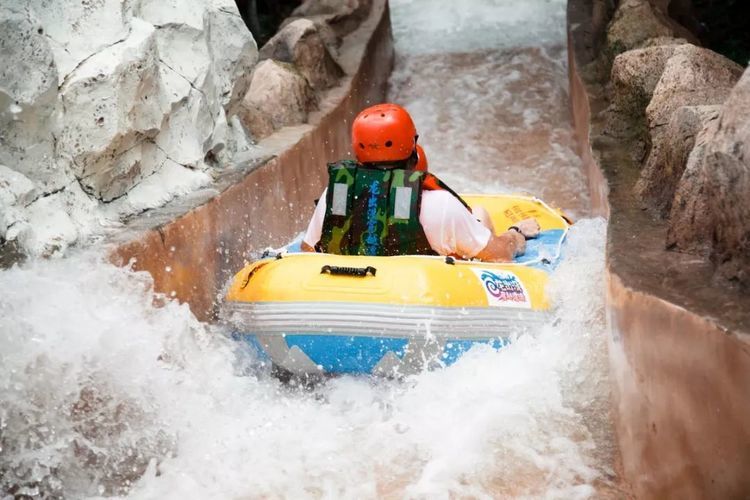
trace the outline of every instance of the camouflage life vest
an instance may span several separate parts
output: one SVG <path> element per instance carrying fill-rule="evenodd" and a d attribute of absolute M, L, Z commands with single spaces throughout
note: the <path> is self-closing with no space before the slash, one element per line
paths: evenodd
<path fill-rule="evenodd" d="M 427 173 L 413 170 L 364 166 L 352 159 L 329 164 L 329 182 L 326 197 L 326 210 L 319 247 L 320 251 L 343 255 L 369 255 L 376 256 L 422 254 L 435 255 L 419 221 L 423 184 Z"/>

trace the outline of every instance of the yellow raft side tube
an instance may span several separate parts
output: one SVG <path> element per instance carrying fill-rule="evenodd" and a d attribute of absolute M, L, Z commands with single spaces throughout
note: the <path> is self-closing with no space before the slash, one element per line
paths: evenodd
<path fill-rule="evenodd" d="M 550 307 L 545 293 L 547 275 L 544 271 L 516 263 L 499 264 L 456 260 L 450 265 L 441 257 L 406 256 L 388 257 L 346 256 L 310 253 L 306 254 L 290 254 L 279 260 L 266 259 L 250 264 L 236 275 L 225 298 L 229 302 L 251 303 L 264 302 L 351 302 L 448 307 L 489 307 L 493 306 L 518 307 L 534 310 L 545 310 Z M 519 221 L 531 217 L 536 218 L 543 231 L 555 229 L 566 231 L 569 225 L 565 217 L 536 198 L 518 195 L 467 195 L 463 198 L 472 206 L 481 205 L 487 210 L 496 230 L 504 230 Z M 326 265 L 341 268 L 375 269 L 375 273 L 362 277 L 329 274 L 321 271 Z M 515 293 L 511 290 L 493 303 L 492 287 L 518 281 L 524 293 Z M 491 282 L 491 274 L 508 279 Z"/>
<path fill-rule="evenodd" d="M 297 374 L 347 373 L 392 375 L 414 373 L 423 369 L 449 365 L 477 343 L 501 349 L 515 336 L 544 324 L 550 304 L 545 292 L 547 282 L 546 263 L 557 261 L 569 224 L 563 215 L 533 197 L 512 195 L 470 195 L 463 197 L 473 206 L 481 205 L 487 210 L 496 230 L 503 231 L 523 219 L 536 217 L 544 233 L 529 245 L 523 262 L 495 264 L 433 256 L 396 256 L 390 257 L 344 256 L 314 253 L 288 253 L 263 259 L 247 266 L 236 275 L 227 293 L 221 316 L 234 328 L 234 334 L 279 368 Z"/>
<path fill-rule="evenodd" d="M 311 253 L 289 255 L 277 260 L 260 261 L 247 267 L 236 276 L 227 294 L 227 300 L 233 302 L 351 302 L 450 307 L 491 307 L 481 273 L 487 271 L 512 273 L 523 286 L 527 300 L 523 302 L 519 301 L 519 306 L 537 310 L 546 310 L 549 306 L 544 290 L 547 280 L 546 272 L 537 269 L 510 264 L 471 263 L 458 261 L 452 265 L 439 258 L 410 256 L 388 257 L 337 256 Z M 333 266 L 363 269 L 370 267 L 375 269 L 375 274 L 362 277 L 329 274 L 321 271 L 326 266 Z"/>

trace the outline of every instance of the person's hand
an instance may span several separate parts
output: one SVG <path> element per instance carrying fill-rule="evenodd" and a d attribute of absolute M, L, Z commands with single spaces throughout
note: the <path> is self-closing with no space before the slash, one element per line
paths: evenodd
<path fill-rule="evenodd" d="M 534 217 L 533 218 L 525 219 L 515 224 L 515 226 L 518 230 L 526 239 L 533 238 L 537 237 L 540 231 L 540 226 Z"/>

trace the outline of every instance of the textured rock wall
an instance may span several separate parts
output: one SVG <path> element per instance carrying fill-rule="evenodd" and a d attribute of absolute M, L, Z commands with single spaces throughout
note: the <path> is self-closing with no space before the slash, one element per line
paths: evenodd
<path fill-rule="evenodd" d="M 201 320 L 215 320 L 222 288 L 248 257 L 266 248 L 283 245 L 306 227 L 314 207 L 310 201 L 320 195 L 327 178 L 326 164 L 351 154 L 351 122 L 361 109 L 384 98 L 394 58 L 389 14 L 386 0 L 373 0 L 370 14 L 350 37 L 342 40 L 340 61 L 346 75 L 335 88 L 320 97 L 318 110 L 310 116 L 309 123 L 285 129 L 257 143 L 262 153 L 256 165 L 248 164 L 235 171 L 225 171 L 216 182 L 217 193 L 206 193 L 206 198 L 184 199 L 185 205 L 165 207 L 135 219 L 124 232 L 118 233 L 111 241 L 117 246 L 111 258 L 120 265 L 132 262 L 135 270 L 149 272 L 153 278 L 155 289 L 189 305 L 193 313 Z M 265 59 L 249 80 L 254 80 L 262 64 L 292 66 L 288 64 Z"/>
<path fill-rule="evenodd" d="M 340 38 L 358 26 L 369 12 L 371 1 L 333 0 L 309 0 L 303 3 L 259 57 L 255 42 L 241 18 L 233 0 L 93 0 L 66 2 L 0 0 L 0 49 L 4 55 L 0 76 L 0 251 L 9 246 L 31 255 L 49 255 L 120 225 L 127 217 L 159 206 L 200 187 L 212 184 L 221 171 L 252 155 L 256 142 L 284 127 L 306 123 L 309 113 L 316 110 L 322 93 L 336 85 L 345 74 L 336 59 Z"/>
<path fill-rule="evenodd" d="M 720 54 L 693 44 L 698 41 L 689 31 L 669 16 L 667 12 L 679 12 L 682 20 L 691 20 L 689 1 L 622 0 L 607 28 L 605 57 L 612 57 L 610 83 L 610 105 L 606 114 L 606 133 L 628 145 L 631 159 L 643 167 L 634 189 L 637 201 L 658 219 L 669 218 L 665 247 L 711 257 L 723 277 L 750 286 L 750 236 L 746 223 L 750 201 L 750 171 L 741 151 L 748 135 L 738 112 L 750 101 L 745 82 L 737 85 L 744 68 Z"/>
<path fill-rule="evenodd" d="M 716 121 L 703 129 L 700 148 L 693 149 L 687 162 L 686 171 L 680 181 L 671 214 L 671 221 L 668 242 L 682 249 L 689 249 L 697 246 L 708 249 L 722 276 L 750 288 L 750 70 L 746 70 L 742 78 L 732 91 Z"/>
<path fill-rule="evenodd" d="M 696 136 L 711 123 L 718 119 L 721 106 L 717 105 L 688 106 L 680 107 L 672 113 L 670 120 L 664 127 L 663 135 L 665 139 L 659 147 L 653 147 L 636 186 L 636 191 L 641 198 L 648 201 L 658 212 L 662 216 L 667 215 L 670 211 L 677 184 L 683 176 L 688 158 L 696 145 L 703 142 L 696 140 Z"/>
<path fill-rule="evenodd" d="M 161 204 L 175 196 L 211 182 L 211 169 L 228 163 L 237 150 L 247 146 L 246 132 L 227 120 L 225 111 L 237 76 L 253 69 L 258 51 L 232 0 L 107 0 L 63 2 L 1 0 L 0 9 L 1 24 L 0 49 L 4 55 L 0 76 L 0 179 L 0 243 L 14 239 L 27 254 L 50 254 L 99 231 L 102 226 L 117 224 L 121 218 Z M 22 196 L 8 194 L 23 190 Z"/>

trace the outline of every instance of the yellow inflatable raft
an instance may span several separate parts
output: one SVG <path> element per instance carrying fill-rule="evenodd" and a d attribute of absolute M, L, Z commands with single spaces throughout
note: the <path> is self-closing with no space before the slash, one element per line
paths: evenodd
<path fill-rule="evenodd" d="M 483 343 L 499 348 L 507 344 L 512 337 L 543 324 L 550 306 L 545 291 L 548 271 L 558 262 L 569 224 L 565 216 L 536 198 L 516 195 L 464 195 L 464 199 L 472 206 L 481 205 L 488 211 L 495 228 L 506 228 L 523 219 L 533 217 L 539 221 L 542 231 L 538 238 L 528 241 L 526 254 L 513 263 L 499 264 L 457 260 L 449 257 L 407 256 L 384 257 L 350 256 L 299 252 L 297 243 L 278 253 L 274 252 L 242 269 L 234 278 L 226 295 L 222 315 L 232 327 L 235 337 L 252 345 L 275 365 L 295 374 L 332 373 L 403 374 L 452 363 L 474 344 Z"/>

